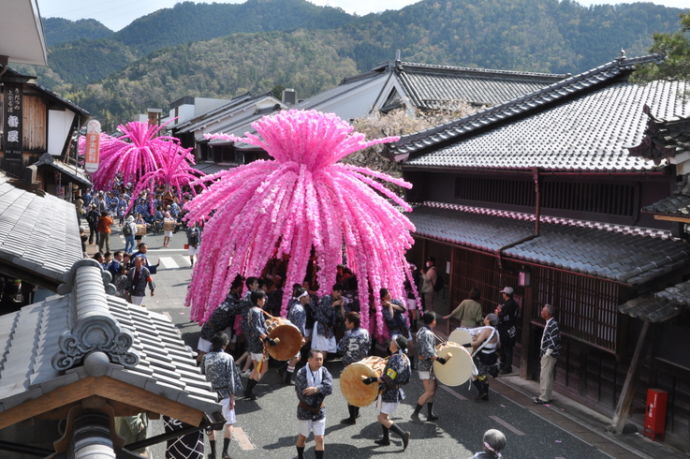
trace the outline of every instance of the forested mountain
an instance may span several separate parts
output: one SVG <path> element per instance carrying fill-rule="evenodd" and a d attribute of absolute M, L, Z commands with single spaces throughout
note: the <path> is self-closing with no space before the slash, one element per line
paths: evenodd
<path fill-rule="evenodd" d="M 303 0 L 251 0 L 241 5 L 184 3 L 139 19 L 106 40 L 83 40 L 52 47 L 49 54 L 50 70 L 36 70 L 43 83 L 70 97 L 106 122 L 123 121 L 147 106 L 165 107 L 172 100 L 185 95 L 230 97 L 243 91 L 264 92 L 278 85 L 296 88 L 301 98 L 336 84 L 342 77 L 366 70 L 384 61 L 392 60 L 397 49 L 401 50 L 403 60 L 426 63 L 555 72 L 578 72 L 611 60 L 624 48 L 630 56 L 647 52 L 653 32 L 670 32 L 677 29 L 679 10 L 646 3 L 585 7 L 569 0 L 426 0 L 399 10 L 359 17 L 348 15 L 340 10 L 315 6 Z"/>
<path fill-rule="evenodd" d="M 332 29 L 349 23 L 356 18 L 339 9 L 328 7 L 320 7 L 303 0 L 249 0 L 241 4 L 198 4 L 191 2 L 180 3 L 171 8 L 163 9 L 136 20 L 116 34 L 116 39 L 142 52 L 149 52 L 165 47 L 191 42 L 205 40 L 242 32 L 288 31 L 298 29 Z"/>
<path fill-rule="evenodd" d="M 43 18 L 43 22 L 46 44 L 51 47 L 59 44 L 82 39 L 91 40 L 106 38 L 112 36 L 114 32 L 98 21 L 93 19 L 84 19 L 75 21 L 59 18 Z"/>

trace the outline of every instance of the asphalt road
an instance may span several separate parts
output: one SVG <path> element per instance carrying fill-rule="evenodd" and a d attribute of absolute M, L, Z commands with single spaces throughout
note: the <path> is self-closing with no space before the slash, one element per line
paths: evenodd
<path fill-rule="evenodd" d="M 435 410 L 441 419 L 433 423 L 425 422 L 413 423 L 410 418 L 417 396 L 423 391 L 416 374 L 405 388 L 407 397 L 393 418 L 403 429 L 411 431 L 412 437 L 408 450 L 402 453 L 399 439 L 391 434 L 392 446 L 380 447 L 373 442 L 380 436 L 381 428 L 376 422 L 377 413 L 374 406 L 363 408 L 356 426 L 344 426 L 338 422 L 347 415 L 346 403 L 340 392 L 338 376 L 343 366 L 335 359 L 325 364 L 335 377 L 335 393 L 326 399 L 327 413 L 326 456 L 336 458 L 361 458 L 390 455 L 413 458 L 466 458 L 481 449 L 482 432 L 490 428 L 496 428 L 504 432 L 508 441 L 504 456 L 508 458 L 586 458 L 591 459 L 608 456 L 558 427 L 493 391 L 489 402 L 474 402 L 474 391 L 466 386 L 455 388 L 441 386 L 436 396 Z M 271 369 L 256 390 L 259 397 L 256 401 L 239 400 L 236 405 L 237 417 L 237 431 L 230 448 L 232 458 L 295 458 L 294 440 L 296 434 L 295 415 L 297 402 L 293 387 L 280 384 L 275 370 Z M 146 297 L 145 305 L 152 310 L 168 314 L 181 330 L 184 339 L 191 347 L 196 344 L 199 326 L 189 323 L 188 310 L 183 304 L 191 273 L 188 256 L 182 246 L 186 241 L 183 233 L 177 233 L 168 249 L 162 249 L 162 235 L 147 236 L 145 240 L 149 246 L 149 262 L 162 261 L 155 279 L 157 286 L 155 297 Z M 151 457 L 164 458 L 164 445 L 157 445 L 149 448 Z M 151 421 L 149 436 L 163 432 L 160 421 Z M 124 246 L 124 241 L 115 233 L 112 246 L 115 250 Z M 312 440 L 307 444 L 306 457 L 314 457 Z"/>

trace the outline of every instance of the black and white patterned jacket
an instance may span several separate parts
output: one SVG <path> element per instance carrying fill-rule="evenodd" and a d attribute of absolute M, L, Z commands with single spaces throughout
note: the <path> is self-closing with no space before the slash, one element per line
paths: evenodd
<path fill-rule="evenodd" d="M 300 330 L 301 334 L 305 337 L 307 315 L 304 307 L 298 299 L 292 298 L 288 305 L 288 310 L 287 319 Z"/>
<path fill-rule="evenodd" d="M 367 356 L 371 347 L 371 341 L 370 336 L 367 330 L 360 328 L 348 330 L 338 344 L 338 354 L 343 355 L 343 364 L 346 365 L 359 361 Z"/>
<path fill-rule="evenodd" d="M 433 332 L 425 325 L 418 330 L 415 339 L 416 353 L 418 360 L 418 365 L 417 369 L 420 371 L 430 371 L 433 363 L 433 359 L 436 355 L 435 344 L 436 346 L 436 338 Z"/>
<path fill-rule="evenodd" d="M 204 355 L 203 362 L 201 369 L 217 394 L 221 400 L 237 394 L 242 390 L 242 385 L 239 372 L 232 356 L 225 352 L 211 352 Z"/>
<path fill-rule="evenodd" d="M 558 325 L 555 319 L 553 317 L 547 321 L 541 343 L 541 357 L 546 353 L 548 349 L 552 349 L 551 356 L 556 358 L 559 356 L 561 347 L 560 342 L 560 333 Z"/>
<path fill-rule="evenodd" d="M 381 377 L 383 392 L 382 390 L 381 398 L 383 402 L 392 403 L 396 403 L 402 401 L 405 397 L 404 391 L 400 386 L 408 383 L 411 375 L 411 367 L 409 359 L 403 352 L 399 351 L 389 357 L 388 361 Z"/>
<path fill-rule="evenodd" d="M 299 404 L 297 410 L 297 418 L 300 420 L 311 420 L 316 421 L 325 418 L 325 408 L 322 404 L 326 396 L 332 393 L 333 380 L 331 374 L 325 367 L 321 367 L 322 373 L 321 383 L 317 386 L 318 392 L 312 395 L 304 395 L 303 392 L 308 387 L 308 382 L 307 371 L 310 371 L 308 364 L 296 371 L 295 380 L 295 390 L 299 401 L 314 409 L 313 411 L 305 409 Z M 319 408 L 317 412 L 315 408 Z"/>

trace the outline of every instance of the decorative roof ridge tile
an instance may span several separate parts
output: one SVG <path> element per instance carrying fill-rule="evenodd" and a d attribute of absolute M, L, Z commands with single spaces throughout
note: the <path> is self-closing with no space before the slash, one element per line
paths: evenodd
<path fill-rule="evenodd" d="M 75 263 L 67 274 L 65 283 L 59 286 L 58 293 L 69 295 L 69 330 L 64 331 L 58 341 L 58 351 L 54 354 L 51 363 L 55 370 L 63 371 L 83 364 L 86 357 L 93 352 L 103 352 L 111 362 L 130 367 L 135 367 L 139 360 L 139 355 L 130 351 L 133 341 L 133 335 L 121 327 L 114 315 L 109 311 L 107 293 L 113 294 L 115 290 L 110 281 L 110 274 L 105 272 L 97 261 L 92 259 L 84 259 Z"/>
<path fill-rule="evenodd" d="M 526 77 L 532 79 L 542 78 L 551 80 L 556 79 L 562 79 L 572 75 L 570 73 L 560 74 L 512 70 L 460 66 L 442 65 L 409 62 L 403 61 L 398 64 L 397 70 L 403 72 L 409 71 L 414 72 L 419 69 L 428 70 L 436 70 L 445 73 L 458 73 L 462 72 L 472 74 L 479 76 L 493 75 L 500 76 L 505 76 Z"/>
<path fill-rule="evenodd" d="M 670 231 L 652 228 L 640 227 L 577 219 L 544 215 L 543 214 L 539 217 L 541 223 L 565 226 L 587 228 L 622 234 L 640 236 L 651 238 L 666 239 L 678 239 L 673 237 Z M 425 201 L 418 203 L 412 203 L 413 208 L 422 207 L 450 210 L 467 213 L 492 216 L 522 221 L 534 222 L 536 218 L 533 214 L 522 212 L 479 207 L 432 201 Z"/>
<path fill-rule="evenodd" d="M 631 70 L 639 64 L 664 60 L 661 54 L 652 54 L 633 58 L 622 57 L 576 75 L 563 79 L 527 95 L 521 96 L 505 103 L 491 107 L 468 116 L 422 131 L 404 136 L 396 143 L 385 147 L 393 155 L 407 155 L 448 140 L 452 139 L 493 123 L 500 122 L 519 116 L 579 92 L 585 91 L 593 86 L 613 79 L 625 71 Z"/>

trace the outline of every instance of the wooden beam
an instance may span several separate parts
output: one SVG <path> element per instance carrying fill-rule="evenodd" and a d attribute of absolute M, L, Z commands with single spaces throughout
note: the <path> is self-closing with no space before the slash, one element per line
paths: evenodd
<path fill-rule="evenodd" d="M 654 219 L 657 220 L 676 222 L 683 223 L 690 223 L 690 217 L 678 217 L 674 216 L 658 215 L 654 215 Z"/>
<path fill-rule="evenodd" d="M 150 411 L 163 414 L 178 419 L 191 425 L 198 426 L 203 421 L 204 413 L 145 390 L 108 377 L 98 377 L 98 382 L 95 386 L 95 394 L 105 398 L 141 408 L 141 411 Z"/>
<path fill-rule="evenodd" d="M 62 387 L 34 399 L 27 401 L 0 414 L 0 430 L 23 421 L 55 410 L 59 413 L 64 413 L 63 407 L 95 395 L 133 407 L 137 407 L 140 411 L 148 411 L 163 414 L 175 418 L 192 425 L 199 426 L 204 417 L 204 413 L 147 391 L 109 377 L 88 377 L 69 385 Z"/>
<path fill-rule="evenodd" d="M 96 378 L 89 377 L 69 385 L 61 387 L 37 398 L 25 402 L 6 411 L 0 415 L 0 430 L 23 421 L 42 414 L 94 395 L 94 391 L 93 384 Z"/>
<path fill-rule="evenodd" d="M 645 320 L 637 342 L 635 349 L 617 405 L 616 410 L 611 422 L 610 430 L 618 434 L 622 432 L 626 421 L 627 421 L 635 392 L 636 384 L 636 374 L 643 347 L 650 324 L 649 320 Z"/>

